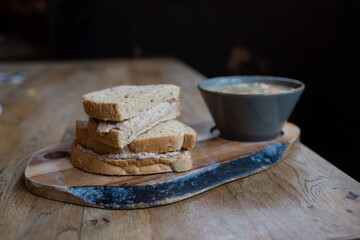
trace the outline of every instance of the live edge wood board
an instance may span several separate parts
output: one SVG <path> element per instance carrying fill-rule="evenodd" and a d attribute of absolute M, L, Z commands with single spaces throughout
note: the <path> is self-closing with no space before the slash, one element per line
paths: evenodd
<path fill-rule="evenodd" d="M 274 140 L 265 142 L 255 142 L 249 143 L 232 141 L 228 141 L 221 138 L 211 138 L 199 142 L 191 152 L 194 160 L 193 169 L 189 171 L 180 173 L 170 173 L 136 176 L 109 176 L 86 173 L 72 166 L 69 160 L 72 141 L 69 141 L 48 147 L 37 152 L 31 157 L 25 172 L 26 185 L 29 191 L 36 195 L 46 198 L 83 205 L 95 207 L 117 209 L 132 209 L 163 205 L 179 201 L 196 195 L 225 183 L 262 171 L 274 165 L 291 152 L 299 139 L 300 129 L 292 123 L 286 123 L 281 136 Z"/>

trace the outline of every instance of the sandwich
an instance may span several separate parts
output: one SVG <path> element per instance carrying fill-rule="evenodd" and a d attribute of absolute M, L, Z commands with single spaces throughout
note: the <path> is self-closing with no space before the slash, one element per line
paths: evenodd
<path fill-rule="evenodd" d="M 181 112 L 179 102 L 181 97 L 180 92 L 180 88 L 174 85 L 168 84 L 155 85 L 133 86 L 125 85 L 86 94 L 82 97 L 85 113 L 89 115 L 89 134 L 97 140 L 113 147 L 123 148 L 131 142 L 138 136 L 160 122 L 176 118 Z"/>
<path fill-rule="evenodd" d="M 88 131 L 88 121 L 76 121 L 76 138 L 79 143 L 89 149 L 101 154 L 115 154 L 136 153 L 134 154 L 143 153 L 163 153 L 177 151 L 183 149 L 192 149 L 195 145 L 197 137 L 196 131 L 187 125 L 176 120 L 170 120 L 160 123 L 139 136 L 127 146 L 123 148 L 118 148 L 107 145 L 89 136 Z"/>
<path fill-rule="evenodd" d="M 128 86 L 121 86 L 83 95 L 83 104 L 85 112 L 89 115 L 89 121 L 76 121 L 76 138 L 73 144 L 71 155 L 71 163 L 76 167 L 87 172 L 110 175 L 137 175 L 170 172 L 180 172 L 190 170 L 192 166 L 192 158 L 189 150 L 195 146 L 197 135 L 195 130 L 175 119 L 180 113 L 179 103 L 181 96 L 179 87 L 168 84 L 162 85 Z"/>

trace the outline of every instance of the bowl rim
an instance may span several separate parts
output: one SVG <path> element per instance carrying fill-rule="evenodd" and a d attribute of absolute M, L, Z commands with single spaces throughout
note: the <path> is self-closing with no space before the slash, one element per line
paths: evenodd
<path fill-rule="evenodd" d="M 305 84 L 301 81 L 295 79 L 283 77 L 274 76 L 260 75 L 236 75 L 234 76 L 222 76 L 211 78 L 206 79 L 200 83 L 198 85 L 198 89 L 204 92 L 220 95 L 241 96 L 255 97 L 272 96 L 291 94 L 296 92 L 300 92 L 304 90 L 305 88 Z M 205 88 L 201 85 L 209 81 L 214 81 L 222 79 L 237 79 L 235 78 L 240 79 L 244 78 L 249 79 L 259 79 L 259 81 L 264 81 L 264 82 L 273 80 L 283 82 L 288 82 L 293 83 L 301 85 L 300 86 L 291 91 L 287 91 L 276 93 L 254 94 L 248 94 L 226 93 L 217 91 L 213 91 Z"/>

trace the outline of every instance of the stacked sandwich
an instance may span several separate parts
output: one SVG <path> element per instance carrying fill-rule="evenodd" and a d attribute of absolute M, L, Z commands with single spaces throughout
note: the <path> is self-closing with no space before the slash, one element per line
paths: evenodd
<path fill-rule="evenodd" d="M 111 175 L 136 175 L 169 172 L 178 172 L 190 170 L 192 166 L 192 158 L 189 150 L 195 146 L 197 135 L 194 129 L 174 119 L 181 114 L 179 102 L 181 98 L 179 87 L 169 84 L 161 84 L 159 85 L 151 85 L 135 86 L 125 85 L 86 94 L 82 97 L 85 113 L 90 116 L 88 121 L 76 121 L 76 139 L 73 144 L 71 156 L 71 163 L 76 167 L 88 172 Z"/>

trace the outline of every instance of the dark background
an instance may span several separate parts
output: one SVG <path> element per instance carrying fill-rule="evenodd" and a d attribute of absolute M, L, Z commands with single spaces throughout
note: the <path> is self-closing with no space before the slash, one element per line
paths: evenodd
<path fill-rule="evenodd" d="M 264 0 L 214 0 L 208 1 L 172 0 L 137 1 L 97 0 L 0 0 L 0 61 L 39 60 L 131 57 L 173 56 L 185 62 L 207 77 L 248 74 L 274 75 L 293 78 L 303 81 L 306 85 L 306 89 L 290 119 L 302 129 L 302 142 L 354 178 L 360 181 L 360 175 L 357 170 L 359 139 L 359 103 L 358 72 L 360 60 L 360 0 L 333 0 L 325 1 L 295 0 L 291 1 L 281 0 L 268 1 Z"/>

